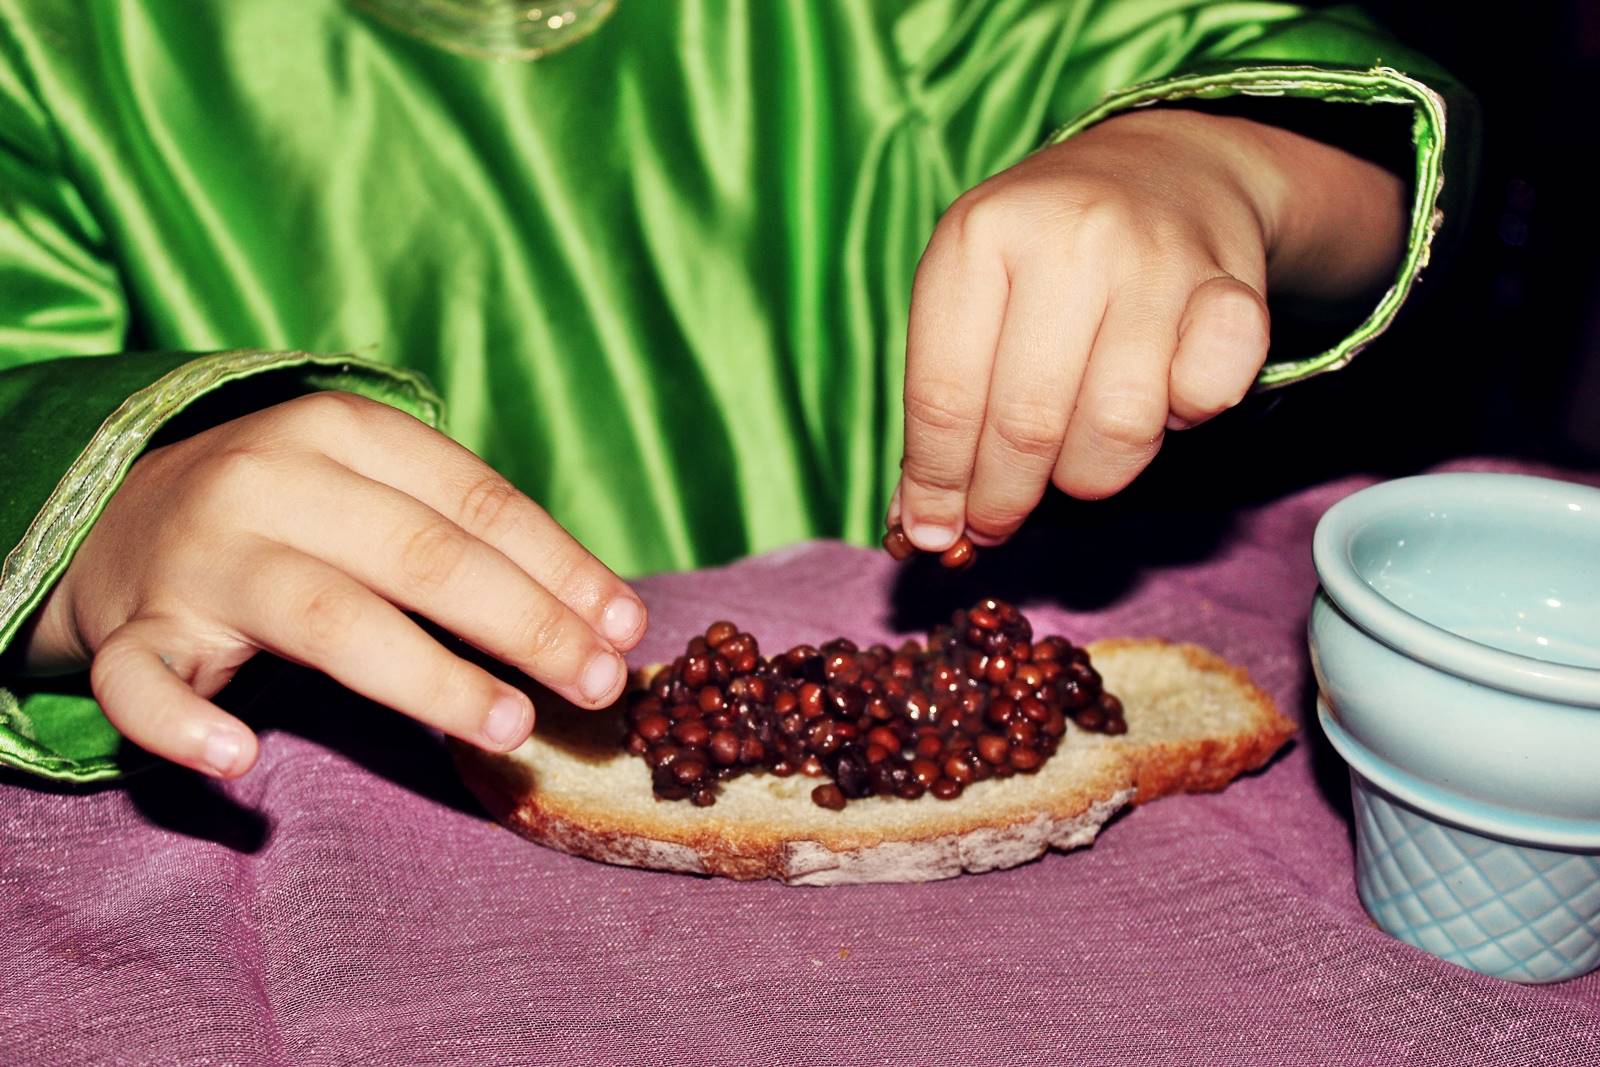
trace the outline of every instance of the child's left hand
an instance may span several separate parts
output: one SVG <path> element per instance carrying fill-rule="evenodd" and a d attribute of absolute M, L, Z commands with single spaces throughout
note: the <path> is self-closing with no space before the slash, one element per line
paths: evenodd
<path fill-rule="evenodd" d="M 910 314 L 905 392 L 906 430 L 903 474 L 889 513 L 919 548 L 938 552 L 968 531 L 980 545 L 1010 537 L 1052 483 L 1074 497 L 1103 498 L 1125 487 L 1155 456 L 1166 430 L 1193 426 L 1233 406 L 1247 393 L 1268 352 L 1267 287 L 1337 303 L 1375 292 L 1396 270 L 1405 232 L 1405 189 L 1395 174 L 1334 147 L 1256 122 L 1180 110 L 1150 110 L 1121 115 L 1030 157 L 966 193 L 943 216 L 918 266 Z"/>

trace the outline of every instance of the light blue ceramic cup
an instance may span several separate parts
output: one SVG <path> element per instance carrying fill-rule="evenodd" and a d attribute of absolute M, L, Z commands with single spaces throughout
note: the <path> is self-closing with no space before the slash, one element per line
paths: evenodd
<path fill-rule="evenodd" d="M 1382 929 L 1405 941 L 1481 972 L 1523 982 L 1561 981 L 1600 967 L 1600 490 L 1526 476 L 1462 473 L 1399 479 L 1358 492 L 1327 511 L 1315 532 L 1314 556 L 1321 587 L 1313 604 L 1309 632 L 1323 730 L 1350 768 L 1357 834 L 1356 871 L 1361 901 Z"/>

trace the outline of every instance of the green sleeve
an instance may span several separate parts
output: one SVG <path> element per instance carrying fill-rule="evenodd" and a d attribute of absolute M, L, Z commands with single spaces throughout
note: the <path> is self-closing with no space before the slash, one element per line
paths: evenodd
<path fill-rule="evenodd" d="M 32 680 L 15 676 L 17 633 L 48 593 L 134 460 L 164 426 L 202 400 L 234 410 L 317 389 L 346 389 L 389 402 L 437 426 L 441 407 L 431 389 L 416 375 L 346 356 L 264 351 L 115 354 L 126 342 L 129 315 L 100 231 L 56 161 L 57 146 L 48 118 L 29 92 L 19 65 L 7 61 L 0 27 L 0 456 L 0 666 L 0 707 L 0 763 L 62 781 L 84 782 L 115 777 L 134 757 L 89 697 L 83 676 Z"/>
<path fill-rule="evenodd" d="M 939 147 L 952 196 L 1014 162 L 1040 143 L 1055 144 L 1122 110 L 1168 102 L 1237 100 L 1232 114 L 1246 114 L 1253 100 L 1279 116 L 1284 99 L 1402 109 L 1410 121 L 1391 122 L 1389 113 L 1369 112 L 1374 130 L 1408 130 L 1409 142 L 1396 154 L 1413 160 L 1407 249 L 1393 283 L 1359 324 L 1325 351 L 1272 353 L 1258 380 L 1259 388 L 1282 385 L 1343 366 L 1391 324 L 1439 244 L 1447 244 L 1464 217 L 1478 151 L 1475 103 L 1456 81 L 1427 58 L 1402 47 L 1354 8 L 1334 7 L 1312 11 L 1298 4 L 1188 0 L 1101 1 L 1032 4 L 999 0 L 974 6 L 952 23 L 943 4 L 925 2 L 895 28 L 902 54 L 914 55 L 907 86 L 943 142 Z"/>

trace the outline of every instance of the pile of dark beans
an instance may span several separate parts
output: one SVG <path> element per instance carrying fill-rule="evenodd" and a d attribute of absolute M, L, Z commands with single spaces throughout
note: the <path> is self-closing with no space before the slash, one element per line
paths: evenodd
<path fill-rule="evenodd" d="M 1118 735 L 1127 729 L 1120 700 L 1105 691 L 1086 651 L 1054 635 L 1033 641 L 1031 625 L 1014 606 L 989 598 L 932 630 L 926 646 L 910 640 L 897 650 L 878 644 L 863 650 L 843 638 L 762 658 L 754 637 L 721 620 L 690 641 L 684 654 L 627 697 L 625 748 L 648 762 L 657 797 L 713 805 L 720 782 L 751 772 L 832 778 L 811 792 L 816 804 L 838 810 L 851 799 L 873 796 L 956 798 L 972 783 L 1036 772 L 1062 743 L 1069 718 L 1082 729 Z"/>

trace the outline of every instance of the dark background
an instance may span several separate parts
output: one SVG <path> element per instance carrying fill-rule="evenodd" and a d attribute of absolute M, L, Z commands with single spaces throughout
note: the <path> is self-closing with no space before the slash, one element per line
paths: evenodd
<path fill-rule="evenodd" d="M 1415 396 L 1420 407 L 1443 401 L 1444 410 L 1424 413 L 1426 426 L 1455 454 L 1465 450 L 1541 458 L 1592 469 L 1600 462 L 1600 272 L 1593 172 L 1581 163 L 1600 150 L 1600 123 L 1595 122 L 1595 79 L 1600 70 L 1600 4 L 1590 0 L 1544 0 L 1482 7 L 1433 1 L 1417 3 L 1370 3 L 1365 6 L 1406 42 L 1442 62 L 1477 95 L 1482 117 L 1482 166 L 1467 234 L 1441 279 L 1444 292 L 1432 293 L 1393 344 L 1366 353 L 1426 370 L 1423 381 L 1444 386 Z"/>
<path fill-rule="evenodd" d="M 1410 3 L 1372 1 L 1362 5 L 1404 42 L 1438 60 L 1473 92 L 1479 104 L 1481 164 L 1463 235 L 1438 255 L 1395 325 L 1343 370 L 1249 400 L 1239 409 L 1196 430 L 1169 435 L 1167 447 L 1129 495 L 1138 500 L 1226 503 L 1274 495 L 1353 471 L 1400 476 L 1458 456 L 1499 456 L 1536 460 L 1582 471 L 1600 470 L 1600 223 L 1593 172 L 1580 162 L 1600 154 L 1595 87 L 1600 68 L 1600 1 L 1544 0 L 1479 8 L 1438 0 Z"/>

